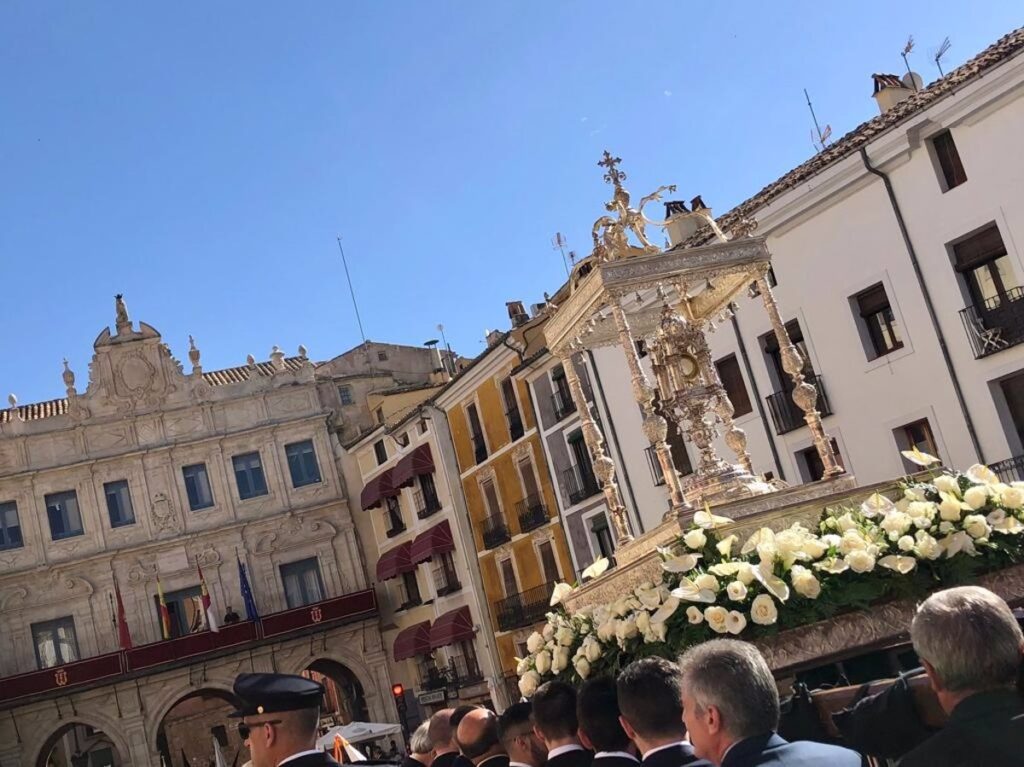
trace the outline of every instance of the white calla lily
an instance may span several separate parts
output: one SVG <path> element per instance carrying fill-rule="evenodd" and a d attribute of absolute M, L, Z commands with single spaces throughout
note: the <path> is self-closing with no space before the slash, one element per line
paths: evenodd
<path fill-rule="evenodd" d="M 733 522 L 730 518 L 717 515 L 711 513 L 709 505 L 705 501 L 704 509 L 695 513 L 693 520 L 696 525 L 706 530 L 718 528 Z"/>
<path fill-rule="evenodd" d="M 689 579 L 683 577 L 679 586 L 670 593 L 670 596 L 683 601 L 711 604 L 715 602 L 716 596 L 715 592 L 709 589 L 700 589 Z"/>
<path fill-rule="evenodd" d="M 585 580 L 589 578 L 595 578 L 601 575 L 608 569 L 610 562 L 607 557 L 601 557 L 595 559 L 593 563 L 582 571 L 581 576 L 581 580 Z"/>
<path fill-rule="evenodd" d="M 561 603 L 564 599 L 569 594 L 575 589 L 572 586 L 561 581 L 554 586 L 550 600 L 549 605 L 553 607 Z"/>
<path fill-rule="evenodd" d="M 916 566 L 916 559 L 910 556 L 892 555 L 888 555 L 877 560 L 878 565 L 894 571 L 904 575 L 912 571 Z"/>
<path fill-rule="evenodd" d="M 746 555 L 762 546 L 774 546 L 775 536 L 774 532 L 768 528 L 761 528 L 749 537 L 741 549 L 741 555 Z"/>
<path fill-rule="evenodd" d="M 679 597 L 669 596 L 658 610 L 651 615 L 651 623 L 656 625 L 665 622 L 677 609 L 680 603 Z"/>
<path fill-rule="evenodd" d="M 666 572 L 673 573 L 685 573 L 694 569 L 698 565 L 698 560 L 702 558 L 701 554 L 688 553 L 681 555 L 675 555 L 664 561 L 661 566 Z"/>
<path fill-rule="evenodd" d="M 738 535 L 732 534 L 718 542 L 716 546 L 717 551 L 724 557 L 729 557 L 733 546 L 738 539 Z"/>
<path fill-rule="evenodd" d="M 873 494 L 862 503 L 860 508 L 861 512 L 865 517 L 872 518 L 885 514 L 895 510 L 895 504 L 888 498 L 877 492 Z"/>
<path fill-rule="evenodd" d="M 770 593 L 783 603 L 788 600 L 790 593 L 789 586 L 780 578 L 772 573 L 770 567 L 767 563 L 763 563 L 753 569 L 753 573 L 756 580 Z"/>
<path fill-rule="evenodd" d="M 984 485 L 994 485 L 999 484 L 999 478 L 989 467 L 981 464 L 975 464 L 965 472 L 965 476 L 971 481 L 977 484 Z"/>
<path fill-rule="evenodd" d="M 912 463 L 925 468 L 934 464 L 940 463 L 940 459 L 936 457 L 921 451 L 915 446 L 908 450 L 901 451 L 902 456 Z"/>
<path fill-rule="evenodd" d="M 832 574 L 839 574 L 849 569 L 849 565 L 841 558 L 832 558 L 830 559 L 818 562 L 813 565 L 815 569 Z"/>

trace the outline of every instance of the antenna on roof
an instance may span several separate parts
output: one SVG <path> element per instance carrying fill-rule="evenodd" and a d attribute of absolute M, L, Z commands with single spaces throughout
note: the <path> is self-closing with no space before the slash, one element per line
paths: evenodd
<path fill-rule="evenodd" d="M 911 53 L 914 47 L 913 35 L 909 35 L 904 48 L 901 53 L 903 59 L 907 70 L 909 80 L 915 91 L 919 90 L 915 77 L 909 65 L 908 55 Z"/>
<path fill-rule="evenodd" d="M 567 276 L 569 276 L 570 272 L 564 249 L 567 243 L 565 236 L 561 232 L 557 232 L 552 239 L 553 249 L 560 251 L 563 259 L 563 264 L 565 268 Z"/>
<path fill-rule="evenodd" d="M 823 151 L 828 143 L 832 130 L 830 125 L 826 125 L 824 131 L 820 127 L 815 114 L 807 89 L 805 87 L 804 92 L 808 107 L 812 116 L 817 137 L 817 142 L 814 141 L 814 134 L 812 134 L 812 143 L 818 151 Z"/>
<path fill-rule="evenodd" d="M 951 47 L 951 42 L 948 36 L 942 42 L 934 56 L 934 61 L 940 73 L 940 77 L 944 77 L 944 73 L 941 64 L 941 59 L 948 51 Z"/>
<path fill-rule="evenodd" d="M 337 236 L 337 241 L 343 262 L 345 272 L 356 317 L 364 348 L 366 348 L 367 342 L 360 315 L 352 282 L 347 264 L 347 260 L 343 248 L 340 236 Z"/>

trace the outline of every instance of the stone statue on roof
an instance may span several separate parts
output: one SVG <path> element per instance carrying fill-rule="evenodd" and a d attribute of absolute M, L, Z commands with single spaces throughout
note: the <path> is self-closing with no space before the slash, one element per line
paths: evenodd
<path fill-rule="evenodd" d="M 674 192 L 676 187 L 672 185 L 660 187 L 652 193 L 642 198 L 636 209 L 630 207 L 630 194 L 622 185 L 627 175 L 617 167 L 621 160 L 606 150 L 598 165 L 607 169 L 604 175 L 604 180 L 614 186 L 613 199 L 605 205 L 606 210 L 615 216 L 602 216 L 592 226 L 592 237 L 594 244 L 594 255 L 598 261 L 615 260 L 628 257 L 655 254 L 661 252 L 660 248 L 652 244 L 646 234 L 646 225 L 664 228 L 668 222 L 650 220 L 642 213 L 645 205 L 660 199 L 663 192 Z M 639 248 L 628 241 L 630 232 L 640 244 Z"/>

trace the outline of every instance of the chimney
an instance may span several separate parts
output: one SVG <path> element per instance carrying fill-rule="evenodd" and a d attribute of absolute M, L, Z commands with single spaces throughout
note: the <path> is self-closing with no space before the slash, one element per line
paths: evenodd
<path fill-rule="evenodd" d="M 524 308 L 524 304 L 520 301 L 508 301 L 506 305 L 512 328 L 521 326 L 529 321 L 529 316 Z"/>
<path fill-rule="evenodd" d="M 897 104 L 907 99 L 920 89 L 922 82 L 921 77 L 913 73 L 909 73 L 902 78 L 892 74 L 876 74 L 872 75 L 874 88 L 873 95 L 880 109 L 880 113 L 884 114 Z"/>
<path fill-rule="evenodd" d="M 705 218 L 693 214 L 684 201 L 665 201 L 665 208 L 667 223 L 666 230 L 671 246 L 676 246 L 685 241 L 697 231 L 705 222 Z M 704 210 L 710 215 L 710 211 L 698 194 L 691 203 L 693 211 Z"/>
<path fill-rule="evenodd" d="M 486 343 L 488 347 L 492 346 L 497 343 L 502 336 L 502 332 L 498 330 L 493 330 L 485 329 L 485 335 Z"/>

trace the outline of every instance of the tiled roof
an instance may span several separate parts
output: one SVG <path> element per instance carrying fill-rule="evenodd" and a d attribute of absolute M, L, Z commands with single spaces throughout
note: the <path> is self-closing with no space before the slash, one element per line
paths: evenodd
<path fill-rule="evenodd" d="M 13 414 L 16 409 L 24 421 L 35 420 L 66 414 L 68 410 L 68 398 L 57 399 L 0 410 L 0 423 L 8 423 L 14 420 Z M 204 381 L 212 386 L 218 386 L 243 382 L 249 379 L 249 367 L 245 365 L 231 368 L 203 373 Z M 275 370 L 271 362 L 260 362 L 255 365 L 256 374 L 262 377 L 271 377 Z M 295 372 L 301 368 L 305 361 L 303 357 L 291 357 L 283 359 L 287 371 Z"/>
<path fill-rule="evenodd" d="M 1014 56 L 1024 49 L 1024 26 L 1006 35 L 964 64 L 883 113 L 860 125 L 801 165 L 786 174 L 718 219 L 719 226 L 727 232 L 742 218 L 751 218 L 757 210 L 782 194 L 857 151 L 872 140 L 981 76 L 994 67 Z M 704 226 L 673 249 L 704 245 L 714 236 L 709 226 Z"/>

